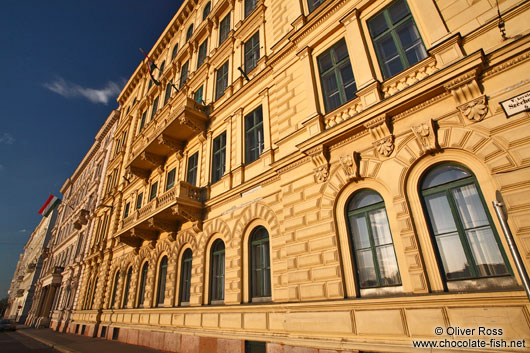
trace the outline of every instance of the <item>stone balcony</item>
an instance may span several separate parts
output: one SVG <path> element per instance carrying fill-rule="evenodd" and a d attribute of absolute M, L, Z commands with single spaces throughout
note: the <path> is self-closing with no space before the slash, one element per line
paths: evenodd
<path fill-rule="evenodd" d="M 169 232 L 171 237 L 175 235 L 181 223 L 192 222 L 195 229 L 200 232 L 202 225 L 202 214 L 203 206 L 201 200 L 202 189 L 181 181 L 173 187 L 152 200 L 143 207 L 134 212 L 120 222 L 117 236 L 119 241 L 133 247 L 139 247 L 144 240 L 149 241 L 157 240 L 160 232 Z"/>
<path fill-rule="evenodd" d="M 89 211 L 85 209 L 81 209 L 74 217 L 74 225 L 73 223 L 74 228 L 78 230 L 82 228 L 82 226 L 87 224 L 88 223 Z"/>
<path fill-rule="evenodd" d="M 175 153 L 181 156 L 185 142 L 197 135 L 205 132 L 208 118 L 208 108 L 181 94 L 180 93 L 157 113 L 153 121 L 148 122 L 142 131 L 135 139 L 132 145 L 130 159 L 127 165 L 128 170 L 133 174 L 144 179 L 147 178 L 152 170 L 164 164 L 168 156 Z"/>

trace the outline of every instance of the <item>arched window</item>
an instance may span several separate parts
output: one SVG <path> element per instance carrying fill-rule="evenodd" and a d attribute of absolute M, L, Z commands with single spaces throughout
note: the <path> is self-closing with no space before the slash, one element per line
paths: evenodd
<path fill-rule="evenodd" d="M 218 239 L 213 243 L 211 251 L 211 273 L 210 298 L 211 302 L 220 301 L 224 300 L 225 264 L 225 246 L 222 240 Z"/>
<path fill-rule="evenodd" d="M 204 7 L 202 20 L 205 20 L 209 14 L 211 10 L 211 2 L 208 2 L 205 7 Z"/>
<path fill-rule="evenodd" d="M 383 199 L 379 194 L 371 190 L 365 189 L 354 194 L 347 207 L 347 215 L 353 254 L 357 272 L 359 285 L 360 289 L 388 286 L 400 285 L 401 281 L 388 220 Z"/>
<path fill-rule="evenodd" d="M 138 307 L 142 307 L 144 306 L 145 294 L 146 284 L 148 269 L 148 262 L 145 262 L 141 270 L 140 282 L 139 283 L 138 301 L 137 305 Z"/>
<path fill-rule="evenodd" d="M 180 286 L 180 293 L 179 298 L 180 304 L 185 303 L 189 303 L 190 299 L 191 280 L 192 258 L 192 253 L 191 249 L 186 249 L 184 253 L 181 261 Z"/>
<path fill-rule="evenodd" d="M 193 24 L 191 24 L 188 29 L 186 33 L 186 41 L 188 41 L 191 37 L 193 34 Z"/>
<path fill-rule="evenodd" d="M 173 48 L 171 57 L 172 61 L 176 56 L 178 52 L 178 42 Z"/>
<path fill-rule="evenodd" d="M 127 307 L 129 294 L 130 287 L 132 275 L 132 267 L 129 267 L 126 277 L 125 285 L 123 297 L 123 303 L 122 307 L 125 308 Z"/>
<path fill-rule="evenodd" d="M 157 306 L 162 306 L 164 303 L 165 298 L 166 280 L 167 274 L 168 260 L 167 256 L 164 256 L 161 261 L 159 266 L 158 277 L 158 283 L 157 287 L 158 289 L 157 302 Z"/>
<path fill-rule="evenodd" d="M 474 175 L 469 171 L 461 166 L 450 164 L 441 164 L 431 169 L 422 179 L 421 188 L 422 199 L 430 230 L 440 260 L 442 264 L 444 277 L 448 281 L 510 275 L 505 256 L 501 250 L 491 217 L 485 206 L 484 201 Z"/>
<path fill-rule="evenodd" d="M 120 271 L 118 270 L 115 275 L 114 279 L 114 283 L 112 289 L 111 299 L 109 305 L 110 308 L 112 308 L 115 306 L 117 287 L 118 289 L 118 283 L 120 275 Z"/>
<path fill-rule="evenodd" d="M 251 288 L 250 292 L 252 298 L 267 297 L 271 296 L 270 258 L 269 239 L 269 235 L 267 231 L 262 225 L 253 230 L 249 241 L 250 249 L 249 253 L 250 277 L 250 282 Z"/>

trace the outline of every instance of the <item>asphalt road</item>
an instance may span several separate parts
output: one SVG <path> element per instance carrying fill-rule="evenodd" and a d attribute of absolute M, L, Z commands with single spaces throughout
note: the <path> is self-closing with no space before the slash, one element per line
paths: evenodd
<path fill-rule="evenodd" d="M 0 352 L 5 353 L 57 353 L 58 351 L 51 348 L 42 343 L 41 343 L 26 336 L 18 333 L 16 332 L 0 332 Z"/>

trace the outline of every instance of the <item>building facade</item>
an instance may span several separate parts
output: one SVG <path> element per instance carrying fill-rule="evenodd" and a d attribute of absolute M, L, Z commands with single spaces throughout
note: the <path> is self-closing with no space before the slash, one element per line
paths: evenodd
<path fill-rule="evenodd" d="M 57 213 L 54 209 L 48 217 L 44 217 L 31 234 L 29 239 L 24 247 L 24 251 L 20 256 L 10 288 L 8 292 L 9 296 L 9 307 L 5 315 L 8 319 L 12 319 L 19 323 L 23 324 L 27 317 L 29 311 L 32 306 L 36 283 L 40 276 L 42 270 L 44 258 L 46 257 L 48 243 L 51 237 L 51 233 L 57 217 Z"/>
<path fill-rule="evenodd" d="M 114 139 L 121 142 L 107 166 L 103 204 L 95 213 L 106 225 L 93 238 L 86 260 L 79 301 L 68 331 L 178 352 L 410 352 L 414 340 L 456 338 L 436 331 L 438 327 L 476 328 L 473 338 L 492 339 L 490 334 L 480 337 L 478 326 L 502 330 L 502 340 L 530 339 L 529 305 L 513 258 L 491 201 L 502 201 L 526 272 L 530 265 L 530 214 L 528 174 L 530 163 L 530 126 L 528 109 L 511 115 L 500 104 L 530 92 L 529 2 L 513 0 L 493 1 L 397 0 L 322 1 L 266 0 L 186 0 L 149 54 L 160 69 L 154 73 L 160 84 L 153 84 L 143 63 L 137 68 L 118 98 L 120 115 Z"/>
<path fill-rule="evenodd" d="M 71 314 L 74 309 L 80 287 L 80 279 L 83 275 L 83 261 L 88 251 L 88 246 L 95 229 L 94 216 L 96 208 L 100 203 L 100 198 L 105 177 L 105 172 L 113 143 L 114 130 L 117 122 L 118 112 L 114 110 L 106 120 L 96 136 L 92 146 L 70 178 L 66 180 L 60 190 L 64 200 L 58 208 L 58 220 L 56 225 L 53 229 L 53 236 L 49 249 L 49 254 L 44 266 L 45 270 L 38 283 L 38 295 L 26 324 L 38 327 L 50 327 L 59 331 L 66 331 L 71 320 Z"/>

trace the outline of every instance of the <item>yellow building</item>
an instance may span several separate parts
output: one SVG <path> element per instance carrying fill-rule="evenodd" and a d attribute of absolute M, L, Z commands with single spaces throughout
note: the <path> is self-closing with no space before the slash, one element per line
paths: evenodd
<path fill-rule="evenodd" d="M 356 352 L 465 351 L 470 338 L 484 343 L 478 351 L 495 352 L 506 342 L 502 352 L 528 350 L 530 335 L 530 302 L 491 201 L 502 201 L 525 269 L 530 267 L 530 122 L 526 102 L 530 88 L 529 2 L 517 0 L 494 1 L 482 0 L 236 0 L 187 0 L 183 4 L 149 54 L 159 69 L 153 72 L 160 85 L 152 84 L 145 62 L 139 65 L 118 98 L 121 113 L 115 135 L 116 153 L 109 163 L 103 205 L 96 213 L 102 222 L 85 262 L 80 297 L 69 331 L 177 352 L 305 352 L 317 353 Z M 442 348 L 412 348 L 431 340 Z"/>

